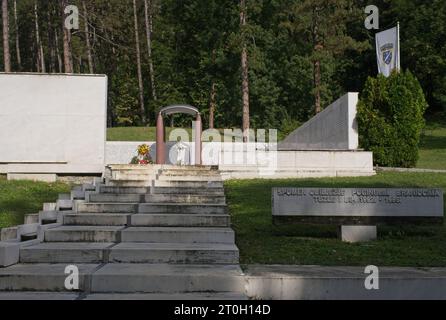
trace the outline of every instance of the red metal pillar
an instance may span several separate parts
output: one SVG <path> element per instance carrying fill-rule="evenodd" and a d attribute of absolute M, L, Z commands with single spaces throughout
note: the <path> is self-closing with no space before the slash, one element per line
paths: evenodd
<path fill-rule="evenodd" d="M 202 121 L 200 113 L 198 113 L 197 116 L 196 120 L 195 135 L 195 164 L 197 165 L 201 165 L 202 163 Z"/>
<path fill-rule="evenodd" d="M 164 125 L 163 116 L 160 111 L 158 115 L 157 121 L 156 136 L 156 164 L 165 164 L 165 146 L 164 129 Z"/>

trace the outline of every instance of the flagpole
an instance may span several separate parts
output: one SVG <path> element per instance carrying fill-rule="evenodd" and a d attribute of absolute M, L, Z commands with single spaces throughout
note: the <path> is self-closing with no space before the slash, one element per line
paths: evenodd
<path fill-rule="evenodd" d="M 400 52 L 400 25 L 398 20 L 397 25 L 397 42 L 398 46 L 397 55 L 398 59 L 397 60 L 397 68 L 398 72 L 400 72 L 401 66 L 400 61 L 401 57 Z"/>

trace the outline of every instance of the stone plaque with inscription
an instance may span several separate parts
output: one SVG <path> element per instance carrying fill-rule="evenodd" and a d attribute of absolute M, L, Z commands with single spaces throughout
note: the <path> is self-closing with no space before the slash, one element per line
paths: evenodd
<path fill-rule="evenodd" d="M 273 217 L 275 222 L 330 223 L 355 223 L 353 224 L 388 222 L 416 222 L 420 221 L 439 223 L 443 222 L 443 193 L 441 189 L 416 189 L 382 188 L 273 188 L 272 202 L 273 210 Z"/>

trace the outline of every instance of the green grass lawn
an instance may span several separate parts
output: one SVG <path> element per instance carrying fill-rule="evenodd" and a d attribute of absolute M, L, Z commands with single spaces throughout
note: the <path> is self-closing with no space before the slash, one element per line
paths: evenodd
<path fill-rule="evenodd" d="M 276 180 L 235 180 L 226 182 L 225 187 L 232 218 L 233 227 L 236 233 L 236 241 L 240 251 L 242 265 L 255 263 L 266 264 L 343 265 L 364 265 L 375 264 L 381 266 L 446 266 L 446 226 L 421 226 L 383 227 L 379 228 L 379 239 L 373 242 L 358 244 L 346 244 L 337 239 L 335 226 L 298 225 L 278 226 L 272 225 L 271 202 L 271 187 L 435 187 L 442 188 L 446 193 L 446 174 L 406 173 L 381 173 L 373 177 L 346 178 L 306 179 Z"/>
<path fill-rule="evenodd" d="M 51 183 L 24 181 L 7 181 L 4 177 L 0 176 L 0 229 L 3 228 L 23 224 L 25 214 L 36 213 L 41 210 L 44 202 L 55 202 L 59 193 L 65 193 L 69 192 L 71 188 L 69 185 L 61 183 Z"/>
<path fill-rule="evenodd" d="M 421 140 L 419 156 L 420 156 L 417 166 L 418 168 L 437 169 L 446 169 L 446 123 L 436 122 L 430 121 L 426 127 L 422 136 Z"/>

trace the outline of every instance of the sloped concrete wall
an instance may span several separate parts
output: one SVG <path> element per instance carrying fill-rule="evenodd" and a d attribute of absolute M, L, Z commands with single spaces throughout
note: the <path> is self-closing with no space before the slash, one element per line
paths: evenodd
<path fill-rule="evenodd" d="M 359 145 L 358 134 L 356 119 L 356 107 L 358 100 L 358 93 L 347 93 L 292 133 L 282 142 L 279 145 L 279 150 L 353 150 L 358 149 Z"/>
<path fill-rule="evenodd" d="M 0 76 L 0 165 L 1 173 L 102 173 L 105 161 L 106 120 L 107 98 L 107 76 L 28 74 L 1 74 Z"/>

